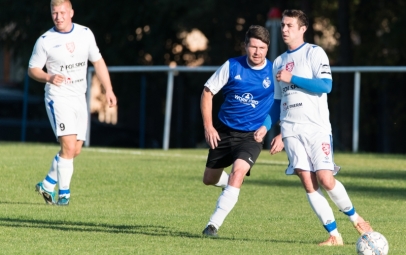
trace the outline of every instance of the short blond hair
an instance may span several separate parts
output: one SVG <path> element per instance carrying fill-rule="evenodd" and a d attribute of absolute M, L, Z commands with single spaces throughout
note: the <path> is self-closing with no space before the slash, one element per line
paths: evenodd
<path fill-rule="evenodd" d="M 68 3 L 71 9 L 72 9 L 72 5 L 70 0 L 51 0 L 50 4 L 51 8 L 55 6 L 58 6 L 66 2 Z"/>

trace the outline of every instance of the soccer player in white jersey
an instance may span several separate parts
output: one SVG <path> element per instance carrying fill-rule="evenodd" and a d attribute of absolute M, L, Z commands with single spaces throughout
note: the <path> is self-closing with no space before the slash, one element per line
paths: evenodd
<path fill-rule="evenodd" d="M 114 107 L 116 102 L 107 68 L 96 44 L 94 36 L 90 29 L 81 25 L 71 22 L 74 14 L 71 2 L 67 0 L 51 0 L 50 5 L 52 18 L 55 26 L 39 37 L 34 47 L 29 63 L 28 73 L 30 77 L 45 84 L 45 105 L 48 116 L 55 135 L 61 146 L 60 150 L 54 158 L 49 171 L 44 180 L 36 185 L 36 191 L 42 195 L 47 204 L 68 205 L 70 200 L 70 184 L 73 173 L 73 159 L 78 156 L 85 140 L 88 122 L 88 114 L 85 94 L 87 89 L 87 83 L 86 79 L 88 60 L 93 64 L 97 76 L 103 85 L 106 93 L 106 98 L 110 107 Z M 55 187 L 58 182 L 59 189 L 58 201 L 55 200 Z M 46 72 L 42 69 L 46 66 Z"/>
<path fill-rule="evenodd" d="M 241 186 L 245 176 L 249 176 L 249 172 L 261 152 L 263 144 L 263 138 L 272 125 L 276 123 L 279 119 L 280 100 L 274 100 L 273 96 L 274 90 L 274 83 L 272 77 L 272 62 L 266 59 L 267 52 L 270 39 L 268 30 L 261 26 L 251 26 L 246 33 L 245 44 L 246 55 L 229 59 L 209 78 L 204 87 L 201 97 L 201 106 L 206 142 L 210 147 L 203 178 L 203 184 L 212 185 L 223 188 L 223 191 L 218 199 L 215 210 L 203 231 L 203 235 L 209 237 L 218 237 L 217 232 L 228 214 L 233 208 L 237 202 Z M 218 120 L 213 123 L 212 116 L 212 99 L 221 89 L 224 99 L 218 115 Z M 271 141 L 271 153 L 275 154 L 283 149 L 283 143 L 279 134 Z M 223 170 L 232 164 L 230 176 Z"/>
<path fill-rule="evenodd" d="M 285 174 L 296 174 L 300 179 L 306 192 L 309 203 L 325 228 L 331 236 L 325 241 L 320 243 L 321 246 L 330 246 L 343 245 L 343 240 L 337 229 L 335 218 L 332 209 L 321 191 L 320 186 L 324 188 L 331 199 L 340 210 L 349 217 L 357 231 L 361 234 L 372 230 L 371 226 L 356 212 L 343 184 L 334 177 L 339 169 L 333 162 L 333 148 L 331 128 L 327 100 L 327 94 L 332 90 L 332 77 L 328 58 L 324 50 L 319 46 L 304 42 L 304 34 L 308 26 L 308 20 L 305 14 L 299 10 L 285 10 L 282 15 L 281 28 L 282 37 L 288 48 L 286 52 L 275 59 L 273 66 L 273 72 L 275 79 L 275 100 L 281 100 L 280 117 L 280 123 L 283 140 L 290 164 Z"/>

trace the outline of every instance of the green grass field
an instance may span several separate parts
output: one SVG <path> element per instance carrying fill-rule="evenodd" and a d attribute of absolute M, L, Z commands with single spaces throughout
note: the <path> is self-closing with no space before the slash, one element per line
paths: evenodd
<path fill-rule="evenodd" d="M 285 152 L 272 156 L 264 150 L 242 188 L 238 203 L 226 219 L 219 231 L 220 239 L 202 238 L 201 233 L 213 211 L 221 189 L 203 185 L 202 179 L 207 151 L 203 149 L 167 150 L 112 149 L 108 148 L 84 148 L 81 154 L 75 161 L 75 170 L 71 185 L 72 198 L 69 207 L 48 206 L 34 190 L 35 184 L 44 178 L 58 149 L 58 145 L 8 143 L 0 142 L 0 171 L 1 175 L 0 196 L 0 254 L 269 254 L 298 255 L 355 254 L 355 246 L 358 236 L 346 216 L 341 213 L 329 199 L 336 216 L 338 228 L 344 239 L 345 247 L 318 247 L 316 243 L 325 240 L 328 236 L 309 206 L 305 194 L 297 177 L 285 176 L 284 172 L 287 162 Z M 371 223 L 375 230 L 385 235 L 390 245 L 389 254 L 405 254 L 406 248 L 406 155 L 362 154 L 335 154 L 335 162 L 343 168 L 337 177 L 345 186 L 358 212 Z"/>

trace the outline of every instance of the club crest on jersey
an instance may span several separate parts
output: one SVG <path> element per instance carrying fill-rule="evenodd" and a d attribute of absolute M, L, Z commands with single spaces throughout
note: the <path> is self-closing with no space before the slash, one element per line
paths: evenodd
<path fill-rule="evenodd" d="M 262 84 L 265 89 L 267 89 L 271 84 L 271 79 L 270 81 L 269 77 L 266 77 L 263 81 L 263 83 Z"/>
<path fill-rule="evenodd" d="M 286 64 L 286 70 L 290 72 L 292 72 L 292 71 L 294 67 L 294 62 L 290 62 Z"/>
<path fill-rule="evenodd" d="M 325 154 L 328 155 L 330 154 L 330 144 L 328 143 L 322 143 L 322 149 Z"/>
<path fill-rule="evenodd" d="M 71 43 L 67 43 L 66 46 L 69 52 L 72 53 L 73 53 L 75 49 L 75 45 L 74 42 L 69 42 Z"/>

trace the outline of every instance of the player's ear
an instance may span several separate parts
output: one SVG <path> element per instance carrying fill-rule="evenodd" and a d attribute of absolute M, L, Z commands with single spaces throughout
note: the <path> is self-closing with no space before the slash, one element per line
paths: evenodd
<path fill-rule="evenodd" d="M 70 17 L 72 18 L 74 15 L 74 10 L 72 8 L 70 12 Z"/>

